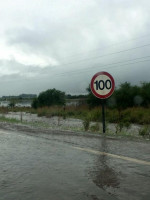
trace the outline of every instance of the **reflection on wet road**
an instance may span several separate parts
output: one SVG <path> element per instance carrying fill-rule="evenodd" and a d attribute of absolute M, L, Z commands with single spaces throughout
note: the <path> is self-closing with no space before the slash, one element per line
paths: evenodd
<path fill-rule="evenodd" d="M 114 168 L 109 167 L 109 164 L 107 160 L 107 156 L 106 155 L 102 155 L 98 157 L 97 158 L 94 166 L 91 170 L 90 173 L 94 183 L 99 187 L 103 189 L 104 190 L 108 191 L 109 189 L 109 194 L 114 195 L 115 195 L 115 188 L 119 188 L 119 184 L 120 184 L 117 173 Z M 108 152 L 107 143 L 106 139 L 104 138 L 102 138 L 101 143 L 101 151 L 106 152 Z"/>
<path fill-rule="evenodd" d="M 86 137 L 83 135 L 65 134 L 61 133 L 57 134 L 39 134 L 11 132 L 0 130 L 0 200 L 84 200 L 113 200 L 117 199 L 126 200 L 150 200 L 150 194 L 149 188 L 150 184 L 150 161 L 150 147 L 148 142 L 139 142 L 115 140 L 97 137 Z M 135 162 L 131 159 L 121 159 L 121 156 L 125 158 L 136 158 Z M 146 161 L 145 164 L 140 162 L 141 160 Z M 116 157 L 110 155 L 119 155 L 120 157 Z M 103 152 L 107 152 L 109 154 L 101 153 Z"/>

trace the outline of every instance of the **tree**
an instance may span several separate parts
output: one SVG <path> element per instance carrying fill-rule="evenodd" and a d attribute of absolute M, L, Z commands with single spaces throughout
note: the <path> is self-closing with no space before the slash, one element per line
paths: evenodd
<path fill-rule="evenodd" d="M 115 95 L 117 106 L 119 109 L 129 107 L 130 107 L 134 104 L 132 102 L 133 100 L 131 96 L 132 95 L 131 92 L 131 87 L 130 83 L 126 82 L 122 84 L 121 84 L 119 88 L 119 90 L 118 88 L 115 92 Z"/>
<path fill-rule="evenodd" d="M 49 90 L 42 92 L 41 92 L 37 98 L 33 100 L 32 105 L 33 108 L 48 106 L 57 105 L 64 105 L 65 103 L 65 93 L 55 89 L 49 89 Z"/>
<path fill-rule="evenodd" d="M 115 107 L 119 109 L 117 110 L 127 109 L 125 108 L 136 106 L 146 106 L 146 107 L 150 106 L 150 82 L 146 83 L 145 82 L 140 85 L 142 86 L 132 86 L 129 82 L 125 82 L 120 85 L 119 88 L 115 89 L 114 93 L 112 96 L 105 100 L 106 104 L 110 107 Z M 98 106 L 101 104 L 102 100 L 97 98 L 93 95 L 89 86 L 87 89 L 88 93 L 88 99 L 87 101 L 90 107 Z"/>
<path fill-rule="evenodd" d="M 33 107 L 31 108 L 37 109 L 38 107 L 38 98 L 34 98 L 31 105 Z"/>
<path fill-rule="evenodd" d="M 141 87 L 139 86 L 131 86 L 131 84 L 127 82 L 126 82 L 122 84 L 118 87 L 120 88 L 115 91 L 115 95 L 117 106 L 118 108 L 123 109 L 130 107 L 136 106 L 140 106 L 142 103 L 144 98 L 142 97 L 141 92 Z M 145 92 L 144 93 L 145 95 Z"/>
<path fill-rule="evenodd" d="M 11 100 L 9 104 L 7 105 L 11 108 L 14 108 L 15 106 L 15 100 Z"/>
<path fill-rule="evenodd" d="M 102 104 L 102 99 L 100 99 L 94 96 L 91 90 L 90 85 L 89 86 L 86 90 L 88 91 L 87 102 L 90 108 L 98 106 Z M 107 101 L 105 100 L 104 100 L 105 102 Z"/>
<path fill-rule="evenodd" d="M 146 82 L 142 83 L 142 84 L 140 93 L 142 98 L 143 98 L 143 102 L 142 105 L 147 107 L 148 106 L 150 105 L 150 82 L 147 83 Z"/>

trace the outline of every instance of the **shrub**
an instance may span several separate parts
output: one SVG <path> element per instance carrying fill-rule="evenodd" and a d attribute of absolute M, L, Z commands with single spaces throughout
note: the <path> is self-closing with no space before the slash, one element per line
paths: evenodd
<path fill-rule="evenodd" d="M 119 132 L 121 132 L 124 126 L 124 123 L 122 122 L 118 122 L 116 125 L 116 134 Z"/>
<path fill-rule="evenodd" d="M 89 129 L 91 118 L 90 114 L 89 114 L 83 119 L 83 123 L 84 129 L 85 131 L 89 130 Z"/>
<path fill-rule="evenodd" d="M 96 123 L 90 127 L 90 130 L 94 132 L 98 132 L 100 130 L 100 126 L 98 122 Z"/>
<path fill-rule="evenodd" d="M 150 136 L 150 126 L 147 125 L 145 126 L 140 129 L 139 130 L 139 135 L 144 136 L 142 137 L 146 136 Z"/>
<path fill-rule="evenodd" d="M 64 105 L 65 103 L 65 93 L 55 89 L 49 89 L 49 90 L 42 92 L 41 92 L 37 98 L 33 100 L 32 105 L 33 108 L 43 107 L 47 106 L 58 105 Z"/>
<path fill-rule="evenodd" d="M 117 123 L 119 119 L 119 113 L 117 109 L 106 109 L 106 118 L 108 122 L 113 123 Z"/>
<path fill-rule="evenodd" d="M 96 121 L 97 122 L 102 121 L 102 115 L 101 108 L 97 107 L 97 108 L 91 111 L 91 119 L 92 121 Z"/>

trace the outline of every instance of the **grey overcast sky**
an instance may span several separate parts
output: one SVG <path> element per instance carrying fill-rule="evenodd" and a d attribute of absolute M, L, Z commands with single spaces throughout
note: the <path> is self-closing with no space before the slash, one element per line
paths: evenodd
<path fill-rule="evenodd" d="M 39 94 L 39 92 L 54 88 L 73 94 L 80 94 L 85 93 L 92 76 L 97 72 L 102 71 L 106 71 L 112 74 L 115 79 L 116 85 L 127 81 L 133 84 L 140 84 L 140 82 L 150 81 L 150 0 L 12 0 L 0 0 L 0 96 L 7 95 L 17 95 L 23 93 L 32 93 Z"/>

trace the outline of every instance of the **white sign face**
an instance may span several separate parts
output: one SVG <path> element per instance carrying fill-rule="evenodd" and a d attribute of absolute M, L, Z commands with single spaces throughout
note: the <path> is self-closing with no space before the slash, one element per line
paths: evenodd
<path fill-rule="evenodd" d="M 111 96 L 113 92 L 115 87 L 115 83 L 113 78 L 109 73 L 105 72 L 100 72 L 96 73 L 93 77 L 91 81 L 91 89 L 93 94 L 97 97 L 103 99 L 107 98 Z"/>

